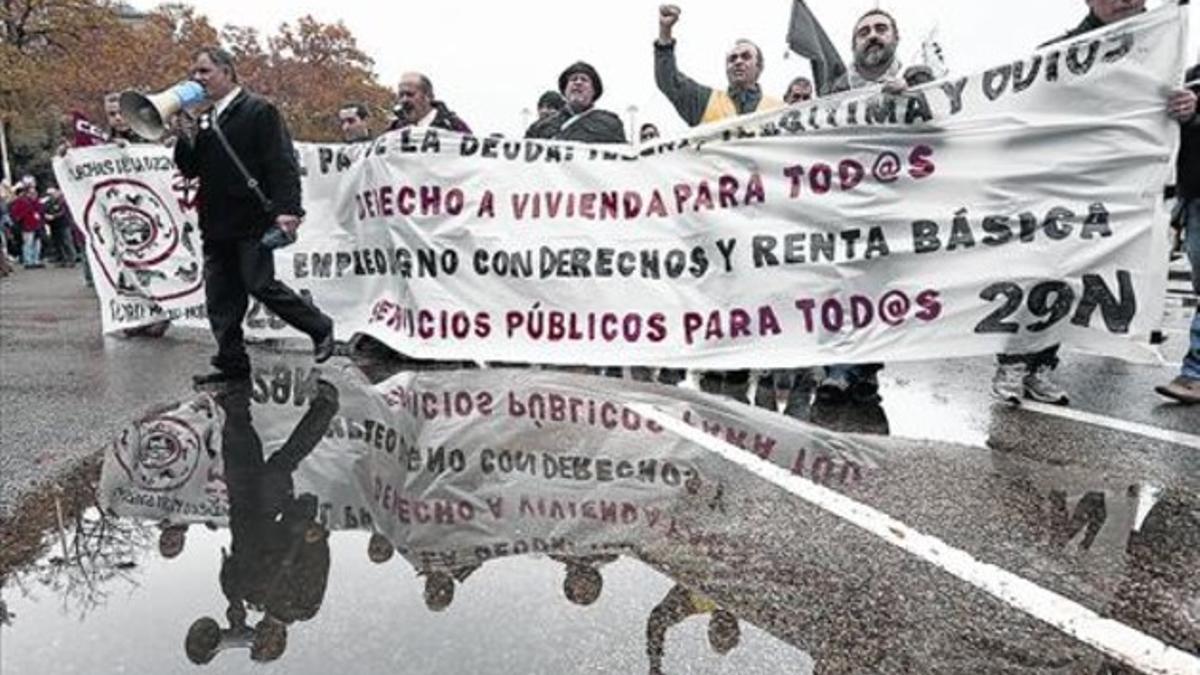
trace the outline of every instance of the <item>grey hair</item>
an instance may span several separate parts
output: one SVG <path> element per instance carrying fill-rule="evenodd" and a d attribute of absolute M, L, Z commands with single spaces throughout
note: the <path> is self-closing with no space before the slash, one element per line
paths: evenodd
<path fill-rule="evenodd" d="M 740 38 L 735 41 L 735 45 L 740 44 L 747 44 L 753 47 L 756 53 L 756 60 L 760 71 L 764 69 L 765 66 L 763 53 L 760 47 L 752 40 L 745 38 Z"/>
<path fill-rule="evenodd" d="M 196 58 L 202 55 L 206 56 L 217 66 L 226 69 L 234 83 L 238 83 L 238 78 L 234 58 L 231 52 L 219 46 L 208 46 L 197 50 L 194 56 Z"/>
<path fill-rule="evenodd" d="M 861 15 L 854 23 L 854 28 L 852 32 L 852 45 L 857 33 L 857 27 L 862 21 L 868 17 L 877 15 L 882 16 L 888 20 L 898 41 L 900 36 L 897 22 L 893 16 L 888 12 L 882 9 L 877 8 L 868 11 Z"/>

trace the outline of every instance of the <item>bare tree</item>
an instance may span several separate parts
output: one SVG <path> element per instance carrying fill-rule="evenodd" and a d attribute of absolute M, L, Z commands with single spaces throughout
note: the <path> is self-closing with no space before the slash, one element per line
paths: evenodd
<path fill-rule="evenodd" d="M 154 550 L 158 532 L 153 524 L 118 518 L 105 514 L 97 505 L 84 511 L 78 511 L 71 522 L 60 522 L 59 527 L 44 534 L 47 554 L 24 568 L 14 571 L 12 578 L 14 584 L 27 598 L 39 587 L 60 597 L 64 612 L 76 613 L 81 620 L 91 611 L 106 604 L 114 587 L 136 588 L 140 585 L 137 579 L 139 558 L 148 550 Z"/>

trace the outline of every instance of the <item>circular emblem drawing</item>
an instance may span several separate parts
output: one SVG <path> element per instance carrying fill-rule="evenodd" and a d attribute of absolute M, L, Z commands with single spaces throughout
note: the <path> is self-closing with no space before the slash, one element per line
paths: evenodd
<path fill-rule="evenodd" d="M 96 185 L 83 213 L 83 224 L 90 236 L 92 250 L 104 276 L 119 294 L 141 297 L 156 301 L 177 298 L 199 289 L 202 280 L 195 229 L 190 223 L 179 224 L 168 202 L 162 198 L 147 184 L 128 178 L 106 180 Z"/>
<path fill-rule="evenodd" d="M 162 492 L 178 489 L 189 481 L 197 469 L 204 448 L 201 437 L 188 422 L 169 416 L 159 416 L 126 430 L 117 442 L 119 447 L 115 454 L 128 476 L 138 487 L 149 491 Z"/>

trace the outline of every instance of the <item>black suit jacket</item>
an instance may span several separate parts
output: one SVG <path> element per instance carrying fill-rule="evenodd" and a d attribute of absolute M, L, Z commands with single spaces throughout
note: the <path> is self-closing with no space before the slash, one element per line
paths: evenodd
<path fill-rule="evenodd" d="M 200 178 L 199 199 L 199 224 L 205 238 L 225 240 L 260 236 L 279 214 L 303 215 L 299 168 L 290 135 L 278 110 L 270 101 L 243 89 L 230 103 L 216 121 L 232 147 L 272 204 L 272 209 L 268 212 L 253 192 L 211 128 L 201 128 L 193 143 L 181 138 L 175 145 L 174 156 L 176 164 L 183 175 Z"/>

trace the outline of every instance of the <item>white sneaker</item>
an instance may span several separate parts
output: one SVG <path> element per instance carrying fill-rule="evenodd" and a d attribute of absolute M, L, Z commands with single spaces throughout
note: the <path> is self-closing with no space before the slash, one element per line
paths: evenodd
<path fill-rule="evenodd" d="M 1052 369 L 1048 367 L 1039 367 L 1025 375 L 1023 383 L 1026 397 L 1039 402 L 1056 405 L 1065 406 L 1069 404 L 1069 397 L 1065 390 L 1051 380 L 1049 376 Z"/>
<path fill-rule="evenodd" d="M 1025 392 L 1025 382 L 1029 373 L 1024 363 L 1015 363 L 1013 364 L 1002 364 L 998 366 L 993 379 L 992 388 L 993 393 L 997 398 L 1014 405 L 1019 405 Z"/>

